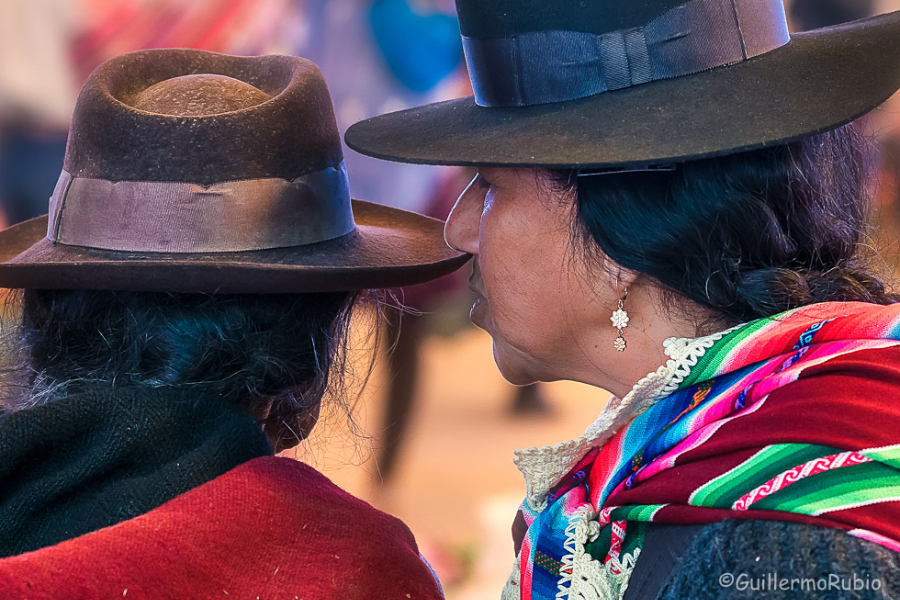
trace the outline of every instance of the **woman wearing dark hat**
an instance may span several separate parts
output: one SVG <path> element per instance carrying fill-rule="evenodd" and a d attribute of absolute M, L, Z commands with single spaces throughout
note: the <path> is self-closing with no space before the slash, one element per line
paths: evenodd
<path fill-rule="evenodd" d="M 7 387 L 0 427 L 0 598 L 438 598 L 442 596 L 408 529 L 399 521 L 346 494 L 310 467 L 272 454 L 299 442 L 314 427 L 324 392 L 341 392 L 343 350 L 352 309 L 364 289 L 418 283 L 454 270 L 467 258 L 442 243 L 440 221 L 350 198 L 338 134 L 326 85 L 314 63 L 293 57 L 240 58 L 187 50 L 137 52 L 107 61 L 87 81 L 75 110 L 63 171 L 50 203 L 50 215 L 0 232 L 0 286 L 24 289 L 18 337 L 20 388 Z"/>
<path fill-rule="evenodd" d="M 900 88 L 900 14 L 895 13 L 843 26 L 790 36 L 781 0 L 608 0 L 457 0 L 457 5 L 475 97 L 394 113 L 356 124 L 345 136 L 350 147 L 381 158 L 423 163 L 476 165 L 481 171 L 459 200 L 444 230 L 450 246 L 477 255 L 470 286 L 480 294 L 471 319 L 492 334 L 498 368 L 515 384 L 570 378 L 616 394 L 583 437 L 556 446 L 519 451 L 516 462 L 526 477 L 527 495 L 513 526 L 517 559 L 503 598 L 900 598 L 900 363 L 900 307 L 863 263 L 867 162 L 855 120 Z"/>

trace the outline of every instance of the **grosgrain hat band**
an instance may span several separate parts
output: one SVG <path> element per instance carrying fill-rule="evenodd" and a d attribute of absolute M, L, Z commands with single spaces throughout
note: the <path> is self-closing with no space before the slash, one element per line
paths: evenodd
<path fill-rule="evenodd" d="M 126 181 L 80 178 L 63 171 L 51 198 L 47 237 L 51 242 L 98 249 L 134 252 L 192 253 L 239 252 L 307 245 L 334 239 L 350 233 L 355 230 L 346 166 L 342 163 L 337 167 L 331 167 L 290 180 L 267 178 L 233 181 L 205 185 L 182 182 Z"/>
<path fill-rule="evenodd" d="M 463 37 L 463 44 L 477 104 L 487 107 L 527 106 L 572 100 L 664 79 L 674 78 L 738 63 L 781 47 L 790 41 L 783 0 L 690 0 L 641 27 L 598 35 L 573 31 L 537 31 L 501 38 L 484 39 Z"/>

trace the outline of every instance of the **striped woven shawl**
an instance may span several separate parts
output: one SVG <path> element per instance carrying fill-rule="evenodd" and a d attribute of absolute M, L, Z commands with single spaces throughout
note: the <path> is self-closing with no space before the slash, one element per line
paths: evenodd
<path fill-rule="evenodd" d="M 528 528 L 520 549 L 521 598 L 565 598 L 580 579 L 614 597 L 623 592 L 631 569 L 638 558 L 647 522 L 703 524 L 732 518 L 789 521 L 831 527 L 900 551 L 900 305 L 882 306 L 860 303 L 823 303 L 750 323 L 722 337 L 701 359 L 675 393 L 661 399 L 600 447 L 593 448 L 551 492 L 546 506 L 537 512 L 525 502 L 519 510 Z"/>

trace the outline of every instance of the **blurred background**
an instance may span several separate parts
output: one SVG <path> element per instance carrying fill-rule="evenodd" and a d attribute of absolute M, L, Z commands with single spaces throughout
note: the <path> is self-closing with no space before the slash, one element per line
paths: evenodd
<path fill-rule="evenodd" d="M 468 324 L 469 297 L 465 287 L 468 269 L 461 273 L 427 285 L 395 292 L 408 311 L 389 308 L 359 316 L 355 379 L 369 382 L 356 398 L 334 399 L 313 436 L 291 454 L 314 465 L 350 492 L 403 519 L 415 533 L 421 549 L 440 575 L 450 600 L 497 599 L 513 560 L 510 525 L 525 488 L 511 460 L 514 449 L 555 443 L 579 436 L 601 411 L 609 394 L 574 383 L 555 383 L 515 389 L 504 382 L 494 367 L 489 336 Z M 328 80 L 340 128 L 374 115 L 439 100 L 470 95 L 452 0 L 0 0 L 0 227 L 44 214 L 62 165 L 68 123 L 79 88 L 90 72 L 103 60 L 120 53 L 153 47 L 189 47 L 242 55 L 279 53 L 304 56 L 318 63 Z M 444 218 L 473 173 L 461 169 L 402 165 L 373 160 L 345 150 L 353 196 Z M 894 275 L 900 256 L 900 177 L 900 99 L 894 98 L 865 121 L 880 151 L 877 178 L 872 183 L 873 222 L 871 241 L 886 276 Z M 794 31 L 826 26 L 900 8 L 900 0 L 786 0 Z M 373 356 L 377 357 L 370 377 L 367 369 Z M 377 324 L 381 336 L 368 335 Z"/>

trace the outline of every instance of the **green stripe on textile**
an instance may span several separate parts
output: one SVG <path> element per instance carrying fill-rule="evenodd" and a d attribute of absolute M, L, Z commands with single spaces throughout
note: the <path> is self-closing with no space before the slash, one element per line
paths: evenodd
<path fill-rule="evenodd" d="M 654 505 L 637 505 L 620 507 L 611 512 L 611 519 L 614 521 L 622 520 L 629 521 L 650 522 L 653 515 L 656 511 L 666 505 L 663 504 L 656 504 Z"/>
<path fill-rule="evenodd" d="M 716 343 L 708 350 L 704 354 L 679 387 L 681 389 L 713 377 L 717 372 L 722 362 L 729 354 L 734 347 L 744 340 L 772 323 L 772 319 L 766 318 L 754 321 L 727 335 Z"/>
<path fill-rule="evenodd" d="M 593 544 L 595 544 L 608 550 L 612 542 L 612 530 L 611 525 L 607 525 L 601 529 L 600 534 L 597 539 Z"/>
<path fill-rule="evenodd" d="M 885 447 L 866 450 L 861 451 L 861 453 L 876 461 L 889 465 L 900 470 L 900 445 L 894 445 Z"/>
<path fill-rule="evenodd" d="M 596 540 L 585 544 L 585 552 L 591 556 L 595 560 L 605 560 L 611 546 L 612 538 L 612 530 L 611 525 L 607 525 L 601 529 L 600 534 Z"/>
<path fill-rule="evenodd" d="M 889 478 L 883 478 L 870 484 L 865 490 L 854 489 L 852 484 L 843 484 L 837 487 L 838 498 L 830 498 L 817 502 L 810 502 L 799 507 L 795 512 L 801 512 L 805 514 L 816 515 L 860 506 L 900 500 L 900 479 L 896 475 Z"/>
<path fill-rule="evenodd" d="M 900 473 L 892 467 L 875 462 L 845 467 L 809 476 L 751 505 L 750 509 L 783 511 L 810 515 L 847 508 L 864 503 L 874 503 L 900 497 Z"/>
<path fill-rule="evenodd" d="M 734 469 L 714 479 L 700 487 L 691 495 L 690 504 L 696 506 L 723 508 L 729 508 L 742 496 L 788 470 L 820 457 L 839 453 L 840 450 L 824 446 L 801 444 L 775 444 L 765 448 Z"/>
<path fill-rule="evenodd" d="M 633 555 L 635 550 L 642 547 L 646 531 L 647 524 L 643 522 L 629 522 L 627 525 L 627 534 L 623 543 L 622 552 L 623 555 Z"/>

